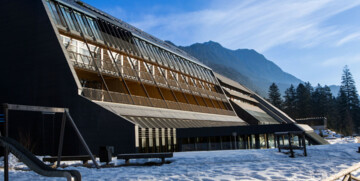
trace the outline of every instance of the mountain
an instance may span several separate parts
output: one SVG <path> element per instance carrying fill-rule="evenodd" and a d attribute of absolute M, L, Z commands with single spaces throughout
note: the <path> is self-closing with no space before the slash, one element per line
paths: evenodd
<path fill-rule="evenodd" d="M 263 55 L 251 49 L 242 49 L 232 50 L 225 48 L 217 42 L 210 41 L 203 43 L 198 43 L 188 46 L 180 46 L 178 47 L 196 58 L 202 63 L 211 68 L 215 71 L 243 84 L 262 96 L 267 97 L 267 92 L 270 85 L 274 82 L 277 84 L 282 94 L 292 84 L 296 86 L 303 81 L 290 74 L 285 72 L 273 62 L 269 60 Z"/>

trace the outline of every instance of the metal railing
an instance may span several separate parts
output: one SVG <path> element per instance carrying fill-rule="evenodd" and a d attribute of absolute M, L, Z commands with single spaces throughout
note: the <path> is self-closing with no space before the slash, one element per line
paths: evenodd
<path fill-rule="evenodd" d="M 153 81 L 152 75 L 148 72 L 141 71 L 137 71 L 138 75 L 139 75 L 140 79 L 146 83 L 155 84 L 154 79 Z"/>
<path fill-rule="evenodd" d="M 170 101 L 166 101 L 167 104 L 169 109 L 181 110 L 179 109 L 181 109 L 179 104 L 176 102 Z"/>
<path fill-rule="evenodd" d="M 166 80 L 168 81 L 168 82 L 171 87 L 174 87 L 178 88 L 178 85 L 176 81 L 171 79 Z"/>
<path fill-rule="evenodd" d="M 131 95 L 133 96 L 131 96 L 134 102 L 134 104 L 143 106 L 147 106 L 151 107 L 152 105 L 152 104 L 148 98 L 146 97 Z"/>
<path fill-rule="evenodd" d="M 93 71 L 97 71 L 95 66 L 94 65 L 93 59 L 89 56 L 85 55 L 70 51 L 68 51 L 68 52 L 70 59 L 73 63 L 74 67 L 76 67 Z M 119 74 L 118 73 L 114 66 L 112 62 L 105 60 L 101 60 L 97 58 L 95 60 L 96 65 L 101 73 L 108 74 L 113 76 L 117 76 Z"/>
<path fill-rule="evenodd" d="M 121 103 L 131 104 L 133 103 L 131 98 L 130 95 L 122 93 L 115 92 L 111 92 L 109 91 L 110 94 L 113 99 L 114 102 Z"/>
<path fill-rule="evenodd" d="M 137 80 L 137 76 L 135 71 L 131 68 L 129 67 L 125 67 L 117 64 L 118 67 L 122 74 L 125 79 L 136 80 Z"/>
<path fill-rule="evenodd" d="M 152 103 L 154 107 L 167 108 L 168 107 L 164 100 L 160 99 L 158 99 L 150 98 L 150 100 Z"/>
<path fill-rule="evenodd" d="M 111 102 L 110 96 L 109 95 L 106 90 L 95 89 L 87 88 L 83 88 L 83 90 L 82 94 L 86 97 L 91 98 L 89 99 L 100 101 Z M 120 92 L 119 94 L 121 94 Z"/>
<path fill-rule="evenodd" d="M 155 75 L 153 76 L 155 80 L 158 85 L 163 87 L 167 87 L 167 83 L 166 79 L 162 76 Z"/>

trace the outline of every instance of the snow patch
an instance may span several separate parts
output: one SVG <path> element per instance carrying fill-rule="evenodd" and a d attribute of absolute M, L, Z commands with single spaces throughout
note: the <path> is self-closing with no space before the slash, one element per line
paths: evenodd
<path fill-rule="evenodd" d="M 172 163 L 156 166 L 127 166 L 112 168 L 92 169 L 94 168 L 77 167 L 75 162 L 65 162 L 70 166 L 65 169 L 75 169 L 80 171 L 84 180 L 210 180 L 310 180 L 320 180 L 330 176 L 357 163 L 360 158 L 360 154 L 356 152 L 360 144 L 356 143 L 338 144 L 339 143 L 350 142 L 344 139 L 338 138 L 336 144 L 316 146 L 308 146 L 308 157 L 302 156 L 299 150 L 295 158 L 290 158 L 288 154 L 280 153 L 275 149 L 245 150 L 206 151 L 200 152 L 186 152 L 174 153 L 174 158 L 166 159 Z M 10 179 L 15 180 L 66 180 L 62 178 L 49 178 L 38 175 L 32 171 L 23 171 L 13 169 L 25 166 L 21 163 L 17 162 L 16 158 L 10 156 L 11 169 L 10 172 Z M 161 160 L 153 159 L 130 160 L 131 163 L 159 162 Z M 116 165 L 124 165 L 124 160 L 116 160 L 112 162 Z M 3 177 L 3 170 L 0 170 L 0 178 Z"/>

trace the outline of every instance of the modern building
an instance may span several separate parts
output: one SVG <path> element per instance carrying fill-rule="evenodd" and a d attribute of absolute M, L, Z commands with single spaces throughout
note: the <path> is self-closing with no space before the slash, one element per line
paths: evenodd
<path fill-rule="evenodd" d="M 0 102 L 29 105 L 60 107 L 67 107 L 92 151 L 96 154 L 99 146 L 114 146 L 116 153 L 147 152 L 158 152 L 213 149 L 260 148 L 262 139 L 266 148 L 273 139 L 266 135 L 277 131 L 296 130 L 303 129 L 285 115 L 273 113 L 279 111 L 245 88 L 218 75 L 219 81 L 212 70 L 199 62 L 193 57 L 175 47 L 83 2 L 76 0 L 40 0 L 28 1 L 24 0 L 10 1 L 6 0 L 1 2 L 0 9 L 2 13 L 0 19 L 2 38 L 0 49 L 3 56 L 0 68 L 1 92 Z M 46 154 L 53 154 L 57 143 L 57 135 L 60 125 L 56 115 L 34 115 L 17 113 L 13 115 L 20 121 L 10 123 L 10 136 L 24 140 L 28 137 L 27 143 L 31 145 L 43 145 L 44 149 L 36 151 Z M 78 140 L 74 140 L 74 133 L 67 128 L 64 144 L 64 154 L 79 154 L 83 153 Z M 247 144 L 251 146 L 239 146 Z"/>

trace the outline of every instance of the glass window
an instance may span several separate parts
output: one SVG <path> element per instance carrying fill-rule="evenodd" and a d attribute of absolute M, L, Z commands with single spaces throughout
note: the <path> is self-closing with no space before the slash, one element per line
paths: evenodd
<path fill-rule="evenodd" d="M 153 60 L 153 61 L 158 63 L 162 65 L 163 65 L 163 62 L 158 60 L 159 59 L 156 59 L 153 50 L 152 52 L 152 48 L 151 44 L 147 43 L 144 45 L 146 45 L 147 51 L 150 55 L 150 56 Z"/>
<path fill-rule="evenodd" d="M 208 76 L 210 78 L 210 82 L 215 83 L 216 82 L 214 77 L 212 75 L 209 69 L 208 71 L 206 68 L 205 72 Z"/>
<path fill-rule="evenodd" d="M 166 61 L 168 65 L 168 67 L 174 68 L 173 64 L 172 63 L 164 54 L 165 54 L 165 50 L 164 50 L 160 48 L 159 49 L 159 55 L 162 60 L 163 58 L 163 61 Z"/>
<path fill-rule="evenodd" d="M 108 29 L 111 36 L 113 40 L 113 41 L 118 48 L 121 49 L 121 47 L 126 48 L 129 50 L 131 50 L 130 46 L 129 48 L 128 45 L 124 44 L 123 43 L 120 39 L 117 31 L 118 30 L 116 26 L 115 28 L 115 26 L 108 23 L 107 22 Z"/>
<path fill-rule="evenodd" d="M 130 49 L 129 44 L 127 41 L 128 38 L 127 37 L 123 29 L 116 27 L 115 29 L 116 35 L 117 33 L 118 40 L 122 45 L 123 43 L 123 48 Z"/>
<path fill-rule="evenodd" d="M 158 57 L 156 53 L 155 48 L 152 44 L 148 43 L 147 45 L 148 45 L 149 50 L 152 54 L 154 59 L 158 61 L 163 63 Z"/>
<path fill-rule="evenodd" d="M 116 45 L 114 41 L 113 40 L 112 36 L 109 32 L 107 25 L 107 23 L 103 21 L 98 21 L 99 23 L 99 28 L 100 26 L 104 34 L 104 36 L 103 36 L 105 41 L 111 45 L 109 46 L 111 46 L 115 47 Z"/>
<path fill-rule="evenodd" d="M 80 27 L 81 31 L 82 32 L 86 35 L 90 36 L 82 19 L 81 14 L 80 14 L 76 12 L 74 13 L 76 20 L 77 18 L 77 21 Z"/>
<path fill-rule="evenodd" d="M 164 50 L 160 48 L 158 48 L 159 52 L 159 56 L 163 61 L 164 63 L 165 61 L 166 66 L 169 67 L 173 67 L 171 63 L 168 59 L 163 56 L 163 52 Z"/>
<path fill-rule="evenodd" d="M 188 62 L 189 61 L 184 60 L 186 59 L 181 58 L 181 62 L 183 65 L 187 74 L 191 74 L 192 76 L 192 74 L 189 67 Z"/>
<path fill-rule="evenodd" d="M 94 31 L 93 30 L 90 25 L 88 18 L 89 20 L 89 18 L 84 15 L 82 17 L 82 21 L 83 21 L 86 28 L 88 32 L 91 37 L 95 37 Z"/>
<path fill-rule="evenodd" d="M 98 39 L 103 40 L 101 36 L 101 34 L 96 22 L 92 18 L 88 17 L 87 18 L 88 22 L 91 29 L 94 34 L 95 38 Z"/>
<path fill-rule="evenodd" d="M 107 23 L 108 22 L 102 21 L 98 24 L 102 27 L 103 32 L 106 34 L 106 38 L 105 38 L 107 42 L 108 42 L 113 46 L 115 47 L 116 45 L 114 41 L 113 40 L 112 36 L 109 31 Z"/>
<path fill-rule="evenodd" d="M 179 58 L 181 57 L 175 56 L 173 56 L 177 59 L 179 66 L 180 64 L 182 68 L 182 72 L 188 73 L 188 72 L 184 64 L 183 59 Z"/>
<path fill-rule="evenodd" d="M 145 41 L 141 40 L 139 40 L 140 45 L 142 48 L 144 52 L 151 61 L 155 62 L 156 61 L 152 58 L 152 54 L 149 52 L 147 43 Z"/>
<path fill-rule="evenodd" d="M 52 18 L 56 23 L 56 24 L 64 26 L 61 21 L 58 13 L 56 9 L 55 4 L 51 1 L 47 1 L 47 4 L 51 14 Z"/>
<path fill-rule="evenodd" d="M 193 77 L 194 74 L 191 68 L 190 63 L 190 62 L 185 59 L 184 58 L 184 62 L 191 76 L 192 75 Z"/>
<path fill-rule="evenodd" d="M 195 64 L 194 68 L 195 68 L 199 78 L 203 80 L 205 80 L 205 78 L 202 73 L 201 70 L 200 66 Z"/>
<path fill-rule="evenodd" d="M 195 76 L 195 77 L 200 78 L 199 73 L 198 75 L 198 71 L 195 67 L 197 66 L 193 63 L 190 63 L 191 68 Z"/>
<path fill-rule="evenodd" d="M 59 6 L 61 7 L 61 10 L 68 26 L 69 26 L 68 28 L 72 30 L 77 31 L 77 30 L 73 21 L 71 17 L 70 12 L 71 11 L 67 10 L 69 9 L 63 6 Z"/>
<path fill-rule="evenodd" d="M 266 134 L 259 134 L 260 148 L 262 149 L 266 149 L 267 147 L 267 145 Z"/>
<path fill-rule="evenodd" d="M 201 74 L 202 74 L 205 79 L 205 80 L 210 81 L 210 77 L 209 79 L 208 75 L 206 75 L 205 70 L 203 67 L 199 67 L 200 69 Z"/>
<path fill-rule="evenodd" d="M 148 45 L 145 41 L 141 41 L 142 46 L 144 50 L 148 56 L 151 61 L 156 62 L 154 58 L 153 57 L 153 56 L 148 47 Z"/>
<path fill-rule="evenodd" d="M 141 55 L 145 58 L 147 58 L 147 55 L 146 55 L 144 50 L 141 45 L 139 41 L 141 41 L 137 38 L 134 38 L 134 42 L 137 47 L 139 50 Z"/>
<path fill-rule="evenodd" d="M 174 58 L 174 55 L 168 52 L 167 53 L 168 58 L 169 56 L 169 60 L 170 58 L 175 66 L 175 69 L 181 71 L 179 70 L 183 70 L 179 64 L 177 60 L 177 59 Z"/>
<path fill-rule="evenodd" d="M 157 61 L 158 60 L 160 63 L 161 61 L 163 65 L 168 66 L 168 63 L 160 58 L 158 52 L 158 48 L 150 44 L 149 44 L 154 55 Z"/>
<path fill-rule="evenodd" d="M 169 52 L 165 51 L 164 50 L 164 55 L 166 58 L 166 60 L 167 58 L 170 63 L 171 61 L 171 65 L 173 69 L 179 70 L 179 68 L 174 60 L 174 59 L 171 58 L 171 56 L 169 56 Z"/>

